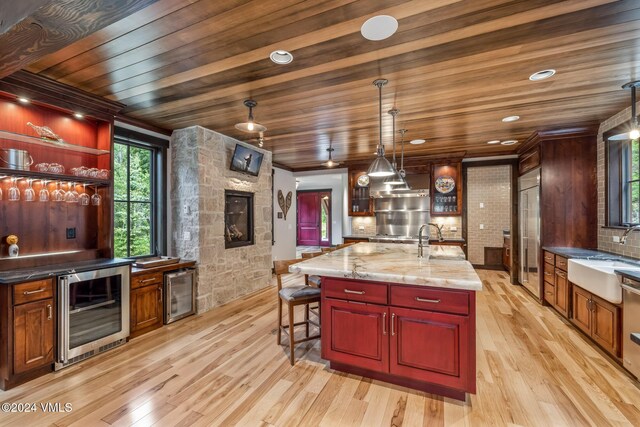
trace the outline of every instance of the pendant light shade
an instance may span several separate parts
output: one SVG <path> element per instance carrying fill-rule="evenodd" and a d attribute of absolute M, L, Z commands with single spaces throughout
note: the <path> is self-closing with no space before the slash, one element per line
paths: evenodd
<path fill-rule="evenodd" d="M 378 87 L 379 93 L 379 143 L 377 149 L 377 156 L 368 169 L 367 175 L 374 177 L 387 177 L 393 175 L 395 171 L 392 165 L 385 157 L 385 151 L 382 142 L 382 87 L 389 81 L 385 79 L 378 79 L 373 82 L 374 85 Z"/>
<path fill-rule="evenodd" d="M 244 132 L 255 133 L 261 133 L 267 130 L 266 127 L 254 121 L 253 112 L 253 108 L 257 107 L 257 102 L 250 99 L 244 100 L 244 105 L 249 108 L 248 118 L 247 122 L 237 123 L 234 128 Z"/>
<path fill-rule="evenodd" d="M 325 166 L 330 168 L 333 167 L 337 166 L 341 163 L 333 161 L 332 156 L 332 152 L 335 151 L 332 146 L 332 142 L 330 139 L 330 147 L 325 150 L 329 153 L 329 157 L 326 162 L 322 163 L 322 166 Z"/>
<path fill-rule="evenodd" d="M 387 112 L 393 117 L 393 124 L 392 128 L 393 136 L 393 152 L 392 165 L 394 169 L 394 174 L 388 177 L 384 180 L 384 184 L 392 186 L 398 186 L 403 184 L 404 182 L 403 178 L 400 175 L 397 166 L 396 159 L 395 128 L 395 123 L 396 117 L 399 111 L 395 108 Z"/>
<path fill-rule="evenodd" d="M 623 89 L 631 89 L 631 127 L 628 132 L 626 132 L 612 136 L 607 139 L 611 140 L 634 140 L 640 138 L 640 127 L 638 123 L 637 115 L 636 110 L 636 88 L 640 86 L 640 81 L 636 81 L 630 82 L 622 86 Z"/>

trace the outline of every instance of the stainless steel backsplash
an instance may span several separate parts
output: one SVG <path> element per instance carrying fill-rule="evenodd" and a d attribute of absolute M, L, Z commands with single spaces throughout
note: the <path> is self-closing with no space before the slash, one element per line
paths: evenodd
<path fill-rule="evenodd" d="M 420 226 L 430 221 L 430 201 L 429 197 L 418 196 L 415 194 L 406 197 L 378 198 L 374 199 L 374 209 L 376 217 L 376 234 L 381 235 L 413 236 L 417 236 Z"/>

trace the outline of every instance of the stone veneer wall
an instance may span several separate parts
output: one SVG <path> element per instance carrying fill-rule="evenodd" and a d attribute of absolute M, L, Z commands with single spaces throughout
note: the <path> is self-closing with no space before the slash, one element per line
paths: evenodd
<path fill-rule="evenodd" d="M 271 240 L 272 226 L 272 204 L 271 181 L 272 158 L 270 152 L 262 150 L 213 131 L 198 126 L 174 131 L 172 136 L 171 163 L 171 173 L 172 253 L 185 259 L 195 259 L 198 263 L 197 308 L 200 313 L 257 290 L 269 286 L 271 282 L 272 244 Z M 225 249 L 224 228 L 225 189 L 245 191 L 254 193 L 254 245 L 237 248 Z M 258 178 L 229 170 L 231 156 L 237 143 L 265 153 Z"/>
<path fill-rule="evenodd" d="M 597 145 L 597 178 L 598 186 L 597 190 L 598 198 L 598 249 L 605 251 L 636 258 L 640 258 L 640 232 L 632 232 L 629 236 L 625 245 L 613 242 L 613 236 L 621 236 L 624 230 L 618 229 L 603 228 L 605 225 L 605 207 L 606 197 L 605 190 L 606 186 L 605 147 L 605 142 L 602 135 L 609 130 L 623 123 L 629 121 L 631 114 L 631 107 L 627 108 L 601 123 L 598 134 Z M 636 105 L 640 108 L 640 102 Z"/>
<path fill-rule="evenodd" d="M 484 253 L 484 247 L 503 247 L 503 230 L 511 230 L 511 165 L 505 165 L 501 166 L 491 166 L 469 167 L 467 171 L 467 198 L 468 230 L 467 235 L 468 259 L 472 264 L 481 265 L 485 264 Z M 484 203 L 484 208 L 480 208 L 480 203 Z M 484 229 L 480 230 L 480 224 L 484 225 Z"/>

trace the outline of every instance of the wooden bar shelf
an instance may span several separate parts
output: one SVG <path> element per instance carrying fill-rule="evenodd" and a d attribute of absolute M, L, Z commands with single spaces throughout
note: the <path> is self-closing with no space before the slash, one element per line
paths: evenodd
<path fill-rule="evenodd" d="M 99 155 L 110 154 L 111 151 L 76 145 L 65 142 L 36 137 L 0 130 L 0 138 L 5 139 L 33 144 L 46 147 L 90 154 Z"/>
<path fill-rule="evenodd" d="M 102 179 L 64 174 L 56 174 L 33 171 L 21 170 L 0 167 L 0 179 L 3 179 L 7 177 L 28 178 L 40 180 L 55 181 L 74 182 L 78 184 L 85 184 L 99 186 L 109 186 L 112 182 L 108 179 Z"/>

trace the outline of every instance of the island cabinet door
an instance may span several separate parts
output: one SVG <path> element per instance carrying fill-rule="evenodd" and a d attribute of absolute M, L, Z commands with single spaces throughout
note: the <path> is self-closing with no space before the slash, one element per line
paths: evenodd
<path fill-rule="evenodd" d="M 437 384 L 458 389 L 466 389 L 469 382 L 470 368 L 469 353 L 474 352 L 471 356 L 475 358 L 475 353 L 470 342 L 470 332 L 469 317 L 435 312 L 390 307 L 390 332 L 391 336 L 390 363 L 390 373 L 405 377 Z"/>
<path fill-rule="evenodd" d="M 380 372 L 389 372 L 389 366 L 388 307 L 358 302 L 329 299 L 324 299 L 322 303 L 322 357 L 328 360 Z"/>

